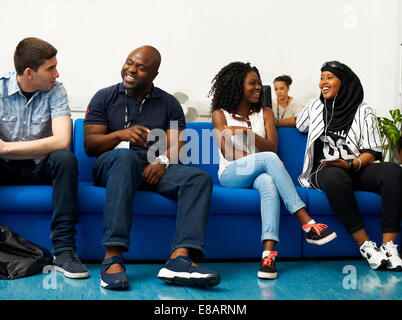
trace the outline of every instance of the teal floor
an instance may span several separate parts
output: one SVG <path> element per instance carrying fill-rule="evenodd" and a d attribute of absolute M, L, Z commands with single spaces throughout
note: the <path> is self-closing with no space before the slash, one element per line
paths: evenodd
<path fill-rule="evenodd" d="M 208 289 L 168 285 L 156 278 L 161 265 L 152 263 L 130 263 L 126 265 L 131 287 L 128 291 L 112 291 L 101 288 L 99 284 L 100 273 L 98 264 L 86 263 L 91 275 L 89 279 L 75 280 L 66 278 L 61 274 L 54 271 L 16 280 L 0 280 L 0 300 L 402 300 L 402 272 L 374 271 L 362 260 L 319 260 L 277 261 L 278 275 L 277 280 L 259 280 L 256 275 L 259 265 L 259 261 L 204 262 L 202 266 L 219 272 L 222 276 L 222 282 L 216 287 Z"/>

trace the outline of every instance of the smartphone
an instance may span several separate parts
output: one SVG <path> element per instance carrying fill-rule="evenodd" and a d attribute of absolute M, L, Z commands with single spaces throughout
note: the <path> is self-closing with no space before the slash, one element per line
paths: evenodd
<path fill-rule="evenodd" d="M 130 142 L 128 141 L 122 141 L 114 148 L 117 149 L 130 149 Z"/>

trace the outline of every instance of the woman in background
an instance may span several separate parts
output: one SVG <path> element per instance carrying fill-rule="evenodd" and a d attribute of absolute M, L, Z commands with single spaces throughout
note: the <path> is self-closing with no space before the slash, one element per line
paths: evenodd
<path fill-rule="evenodd" d="M 262 107 L 261 80 L 257 68 L 251 67 L 249 63 L 233 62 L 221 69 L 214 78 L 210 93 L 213 97 L 212 104 L 212 118 L 215 135 L 219 149 L 220 161 L 218 175 L 220 183 L 223 187 L 240 188 L 254 188 L 259 192 L 261 203 L 262 231 L 261 239 L 263 243 L 264 250 L 262 256 L 262 262 L 258 272 L 258 277 L 265 279 L 274 279 L 278 276 L 274 261 L 277 253 L 274 249 L 279 240 L 280 199 L 282 199 L 288 211 L 298 219 L 306 235 L 306 241 L 320 246 L 336 238 L 336 234 L 328 229 L 326 225 L 317 223 L 308 215 L 291 179 L 282 162 L 277 155 L 277 137 L 274 114 L 271 109 Z"/>
<path fill-rule="evenodd" d="M 299 102 L 295 99 L 289 95 L 290 86 L 292 83 L 292 78 L 287 75 L 282 75 L 275 78 L 274 83 L 274 89 L 277 99 L 273 99 L 272 108 L 276 121 L 276 127 L 295 127 L 296 122 L 295 117 L 300 113 L 304 106 Z"/>

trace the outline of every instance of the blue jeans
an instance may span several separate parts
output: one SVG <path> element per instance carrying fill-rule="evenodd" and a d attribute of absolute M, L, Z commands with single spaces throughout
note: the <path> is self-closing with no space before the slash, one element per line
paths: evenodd
<path fill-rule="evenodd" d="M 10 161 L 0 160 L 0 171 L 1 177 L 0 184 L 5 185 L 53 185 L 53 213 L 51 221 L 50 239 L 52 240 L 52 250 L 54 254 L 67 250 L 76 250 L 75 239 L 76 230 L 75 226 L 78 221 L 76 209 L 78 174 L 78 165 L 75 156 L 69 150 L 60 149 L 50 153 L 47 158 L 37 164 L 32 160 L 22 160 Z"/>
<path fill-rule="evenodd" d="M 130 241 L 129 234 L 132 226 L 133 204 L 136 189 L 143 189 L 155 192 L 178 201 L 178 208 L 176 220 L 176 230 L 171 249 L 173 251 L 179 248 L 189 248 L 191 257 L 197 259 L 203 257 L 205 244 L 204 237 L 208 218 L 212 188 L 212 179 L 207 173 L 197 168 L 176 164 L 170 165 L 162 178 L 156 185 L 141 183 L 143 170 L 148 164 L 146 157 L 146 152 L 127 149 L 117 149 L 106 152 L 98 157 L 93 168 L 94 185 L 106 187 L 106 201 L 103 216 L 103 225 L 104 237 L 102 242 L 104 246 L 120 246 L 124 252 L 128 250 Z"/>
<path fill-rule="evenodd" d="M 259 192 L 261 203 L 262 233 L 261 240 L 272 240 L 279 242 L 280 201 L 281 197 L 289 212 L 293 214 L 300 209 L 305 207 L 298 194 L 293 183 L 282 162 L 274 152 L 260 152 L 239 159 L 230 163 L 225 169 L 220 177 L 220 183 L 223 187 L 242 188 L 254 188 Z"/>

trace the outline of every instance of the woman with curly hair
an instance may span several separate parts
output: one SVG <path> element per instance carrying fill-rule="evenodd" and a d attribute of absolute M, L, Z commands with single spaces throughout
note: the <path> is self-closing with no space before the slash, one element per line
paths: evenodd
<path fill-rule="evenodd" d="M 244 188 L 254 188 L 259 192 L 261 201 L 262 233 L 261 239 L 264 247 L 262 262 L 257 276 L 264 279 L 274 279 L 278 276 L 275 264 L 275 257 L 277 253 L 274 249 L 279 240 L 280 199 L 282 199 L 289 212 L 296 216 L 306 234 L 307 242 L 319 245 L 324 244 L 336 238 L 336 234 L 328 229 L 326 225 L 317 223 L 309 216 L 305 209 L 305 205 L 298 195 L 294 185 L 283 164 L 277 155 L 277 135 L 275 127 L 275 118 L 272 110 L 262 107 L 261 80 L 258 70 L 248 63 L 234 62 L 221 69 L 218 74 L 214 77 L 209 95 L 213 97 L 212 102 L 212 118 L 216 139 L 219 147 L 220 161 L 218 175 L 220 183 L 223 187 Z"/>

